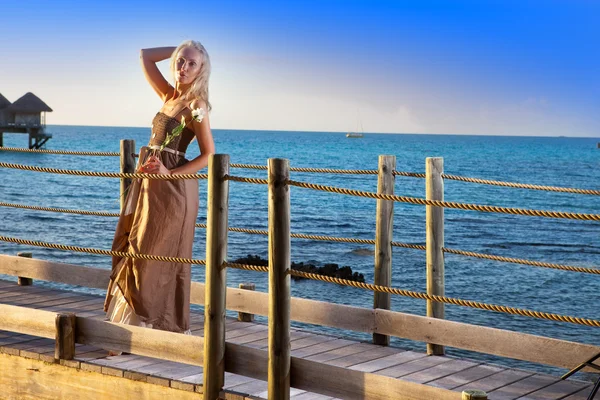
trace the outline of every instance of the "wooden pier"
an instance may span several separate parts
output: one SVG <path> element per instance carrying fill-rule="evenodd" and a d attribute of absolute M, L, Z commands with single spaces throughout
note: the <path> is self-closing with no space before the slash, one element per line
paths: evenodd
<path fill-rule="evenodd" d="M 77 345 L 74 359 L 55 364 L 55 340 L 3 331 L 0 335 L 1 384 L 6 395 L 7 391 L 17 398 L 69 398 L 75 389 L 83 396 L 86 391 L 97 398 L 127 398 L 138 390 L 143 390 L 151 398 L 167 395 L 175 395 L 179 398 L 202 398 L 203 367 L 137 355 L 107 356 L 107 351 L 94 346 Z M 550 399 L 585 400 L 591 389 L 591 383 L 574 380 L 563 381 L 554 376 L 445 356 L 429 356 L 424 353 L 371 344 L 292 328 L 290 332 L 291 356 L 349 370 L 393 378 L 400 381 L 423 384 L 433 388 L 444 388 L 460 394 L 464 389 L 478 389 L 486 391 L 489 399 Z M 78 316 L 104 320 L 103 297 L 32 286 L 19 286 L 14 282 L 0 280 L 0 303 L 59 313 L 74 313 Z M 268 329 L 266 325 L 227 318 L 226 324 L 226 343 L 262 350 L 267 348 Z M 267 399 L 267 381 L 232 373 L 226 372 L 222 397 L 233 399 Z M 291 389 L 291 398 L 300 400 L 336 398 L 300 389 Z M 193 335 L 203 336 L 204 319 L 201 313 L 191 313 Z M 35 384 L 29 379 L 41 379 L 48 372 L 45 384 Z"/>
<path fill-rule="evenodd" d="M 445 320 L 443 303 L 599 327 L 599 321 L 444 297 L 444 259 L 443 208 L 459 204 L 443 202 L 443 160 L 436 158 L 426 160 L 426 203 L 427 246 L 392 242 L 393 197 L 395 160 L 390 156 L 380 156 L 378 194 L 354 191 L 353 195 L 377 198 L 375 285 L 358 286 L 374 292 L 374 308 L 363 308 L 290 296 L 290 275 L 351 286 L 356 283 L 340 279 L 335 280 L 290 269 L 290 186 L 309 185 L 290 180 L 288 160 L 269 159 L 267 179 L 230 176 L 228 155 L 211 155 L 209 164 L 208 189 L 206 236 L 206 260 L 176 259 L 159 255 L 118 253 L 119 257 L 132 257 L 205 266 L 205 282 L 192 282 L 190 302 L 204 308 L 204 313 L 191 313 L 193 336 L 104 321 L 103 297 L 55 289 L 34 282 L 43 281 L 106 290 L 110 270 L 34 259 L 29 252 L 20 256 L 0 255 L 0 274 L 17 277 L 17 283 L 0 279 L 0 384 L 8 398 L 99 398 L 108 399 L 139 398 L 164 400 L 164 396 L 195 399 L 300 399 L 457 400 L 461 399 L 584 400 L 592 390 L 592 383 L 570 378 L 564 381 L 555 376 L 445 356 L 445 346 L 567 369 L 588 365 L 583 371 L 595 371 L 586 363 L 600 355 L 600 346 Z M 269 267 L 227 263 L 229 180 L 268 185 L 269 211 L 269 230 L 250 232 L 269 236 Z M 427 294 L 390 287 L 392 246 L 399 244 L 427 251 Z M 227 286 L 227 271 L 230 267 L 269 273 L 268 293 Z M 292 321 L 373 335 L 373 343 L 365 343 L 290 327 Z M 390 310 L 390 293 L 427 300 L 427 317 Z M 94 254 L 117 255 L 110 251 L 0 236 L 1 241 Z M 427 354 L 389 346 L 391 336 L 427 343 Z M 121 141 L 121 171 L 131 173 L 135 146 L 132 141 Z M 116 216 L 109 213 L 36 207 L 41 211 L 107 216 Z M 546 263 L 547 267 L 597 274 L 597 270 Z M 252 315 L 268 316 L 268 325 L 252 322 Z M 239 320 L 225 318 L 226 310 L 241 313 Z M 115 175 L 121 178 L 123 192 L 131 175 Z M 109 358 L 108 350 L 129 353 Z M 471 253 L 478 257 L 497 259 L 494 255 Z M 582 214 L 586 218 L 600 220 L 600 215 Z M 514 259 L 504 262 L 535 263 Z M 546 211 L 535 211 L 535 215 L 552 214 Z M 469 205 L 470 210 L 489 206 Z"/>

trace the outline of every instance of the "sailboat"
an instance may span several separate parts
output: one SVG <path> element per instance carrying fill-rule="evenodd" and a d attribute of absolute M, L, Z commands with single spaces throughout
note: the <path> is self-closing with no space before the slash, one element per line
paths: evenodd
<path fill-rule="evenodd" d="M 362 121 L 361 122 L 360 117 L 359 115 L 357 123 L 358 122 L 360 121 L 360 133 L 358 130 L 354 132 L 348 132 L 346 135 L 347 138 L 363 138 L 364 136 Z"/>

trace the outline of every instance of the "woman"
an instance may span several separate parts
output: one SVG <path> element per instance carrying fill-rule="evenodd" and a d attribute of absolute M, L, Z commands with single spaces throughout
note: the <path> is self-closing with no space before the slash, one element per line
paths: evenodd
<path fill-rule="evenodd" d="M 199 42 L 187 41 L 176 48 L 168 47 L 145 49 L 141 51 L 141 63 L 147 80 L 163 102 L 162 108 L 154 117 L 149 145 L 140 150 L 137 172 L 157 174 L 183 174 L 194 173 L 207 166 L 209 155 L 215 152 L 207 111 L 211 108 L 208 98 L 208 81 L 210 73 L 210 62 L 207 52 Z M 191 258 L 195 225 L 198 209 L 198 181 L 194 179 L 166 180 L 137 179 L 132 182 L 117 226 L 112 249 L 117 251 L 186 258 Z M 104 307 L 109 321 L 183 333 L 191 334 L 189 316 L 191 269 L 189 264 L 171 263 L 128 258 L 113 257 L 111 276 Z M 156 63 L 170 57 L 175 85 L 171 86 L 157 68 Z M 197 139 L 201 154 L 189 162 L 184 157 L 186 148 L 193 139 Z M 164 141 L 180 124 L 184 117 L 185 127 L 178 136 L 169 141 Z M 191 111 L 196 116 L 201 115 L 206 110 L 204 117 L 194 118 Z"/>

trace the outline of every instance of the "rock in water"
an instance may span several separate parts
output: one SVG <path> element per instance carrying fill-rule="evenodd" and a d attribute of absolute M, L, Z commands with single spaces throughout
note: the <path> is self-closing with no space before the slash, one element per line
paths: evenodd
<path fill-rule="evenodd" d="M 344 266 L 340 268 L 337 264 L 329 263 L 331 264 L 323 264 L 322 268 L 310 263 L 306 264 L 302 262 L 298 263 L 292 262 L 290 267 L 294 270 L 338 278 L 360 282 L 365 282 L 363 273 L 353 272 L 351 266 Z M 249 256 L 236 259 L 233 263 L 246 264 L 260 266 L 268 266 L 268 260 L 263 259 L 257 255 L 247 255 Z M 306 278 L 294 276 L 290 277 L 295 280 L 301 280 Z"/>

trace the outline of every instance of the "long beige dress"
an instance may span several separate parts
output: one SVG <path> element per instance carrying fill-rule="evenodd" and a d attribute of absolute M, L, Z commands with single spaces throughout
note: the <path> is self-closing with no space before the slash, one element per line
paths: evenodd
<path fill-rule="evenodd" d="M 115 251 L 140 253 L 164 256 L 191 258 L 195 226 L 199 203 L 198 180 L 185 179 L 168 181 L 144 179 L 134 179 L 126 196 L 125 204 L 117 225 L 112 248 Z M 191 269 L 189 264 L 170 263 L 128 258 L 113 257 L 111 275 L 104 307 L 110 321 L 176 332 L 189 333 L 190 327 L 189 321 Z M 138 169 L 156 148 L 162 144 L 167 134 L 179 125 L 179 120 L 159 112 L 153 120 L 150 144 L 139 151 Z M 183 155 L 195 134 L 190 128 L 186 129 L 161 152 L 160 157 L 164 165 L 169 169 L 188 163 Z"/>

